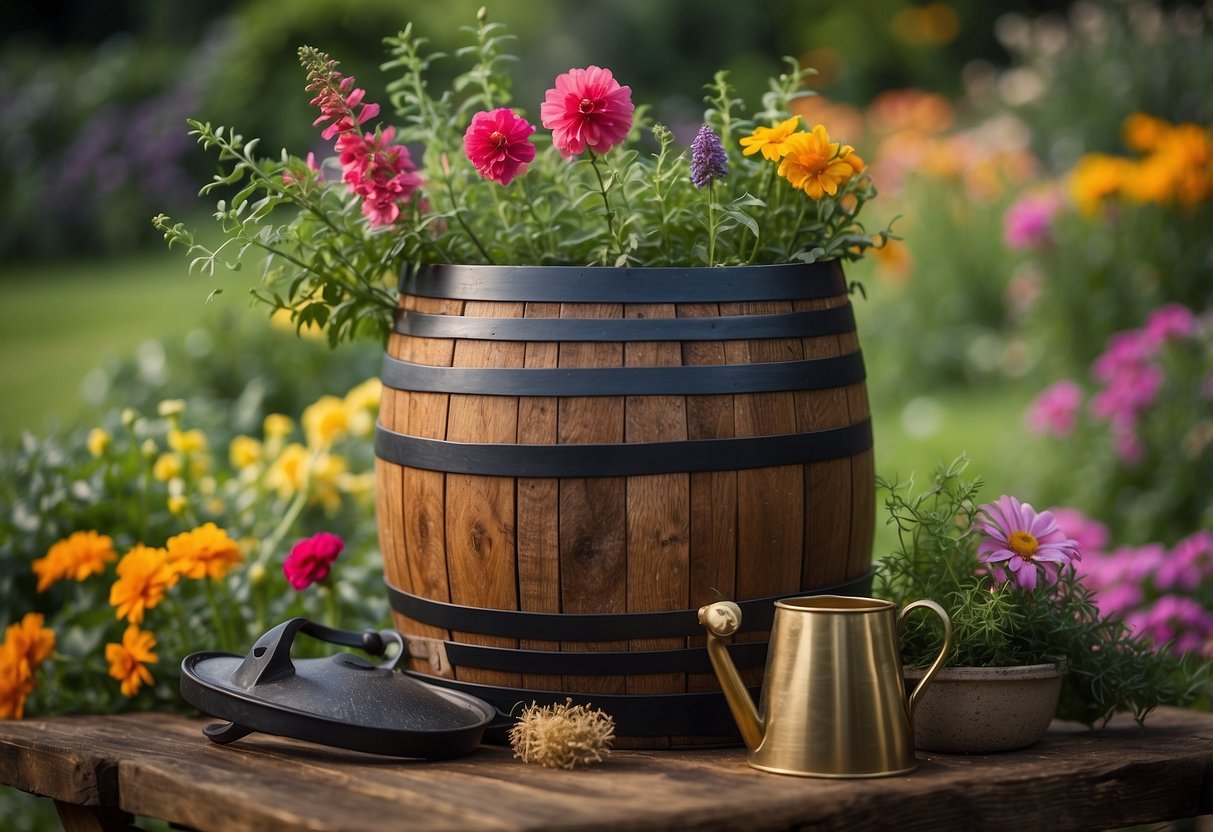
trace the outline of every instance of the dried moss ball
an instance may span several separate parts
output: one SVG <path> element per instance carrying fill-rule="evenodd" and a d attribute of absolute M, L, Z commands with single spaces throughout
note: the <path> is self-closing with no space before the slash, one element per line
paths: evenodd
<path fill-rule="evenodd" d="M 591 710 L 589 705 L 573 705 L 570 697 L 563 703 L 540 707 L 534 702 L 524 710 L 508 735 L 516 757 L 527 763 L 536 763 L 546 767 L 570 769 L 576 766 L 600 762 L 609 752 L 615 729 L 613 718 L 598 708 Z"/>

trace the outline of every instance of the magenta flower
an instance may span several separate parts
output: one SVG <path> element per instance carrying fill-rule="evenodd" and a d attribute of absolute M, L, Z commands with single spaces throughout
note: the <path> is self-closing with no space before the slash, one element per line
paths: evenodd
<path fill-rule="evenodd" d="M 536 154 L 536 149 L 529 138 L 536 128 L 525 119 L 518 116 L 511 109 L 502 107 L 490 112 L 479 112 L 473 117 L 464 137 L 464 146 L 467 157 L 482 177 L 504 186 L 523 173 Z"/>
<path fill-rule="evenodd" d="M 390 225 L 400 217 L 400 202 L 408 202 L 422 182 L 406 146 L 392 144 L 395 134 L 393 128 L 389 127 L 372 134 L 361 134 L 356 131 L 342 133 L 338 138 L 336 146 L 344 173 L 343 179 L 352 191 L 363 198 L 362 212 L 374 226 Z"/>
<path fill-rule="evenodd" d="M 336 69 L 337 63 L 324 54 L 310 50 L 303 50 L 300 57 L 308 71 L 309 84 L 306 89 L 316 93 L 310 104 L 320 109 L 321 115 L 314 120 L 313 125 L 330 122 L 322 132 L 322 138 L 328 140 L 339 134 L 352 130 L 380 113 L 379 104 L 364 104 L 365 90 L 353 87 L 355 80 L 353 76 L 344 76 Z"/>
<path fill-rule="evenodd" d="M 1027 194 L 1011 205 L 1004 216 L 1003 227 L 1003 238 L 1006 245 L 1013 250 L 1027 250 L 1041 247 L 1051 242 L 1051 222 L 1061 206 L 1061 199 L 1055 192 Z"/>
<path fill-rule="evenodd" d="M 344 541 L 337 535 L 327 532 L 321 532 L 311 537 L 297 542 L 283 563 L 283 572 L 291 586 L 299 592 L 317 582 L 324 580 L 328 575 L 334 562 L 344 548 Z"/>
<path fill-rule="evenodd" d="M 592 66 L 582 69 L 574 68 L 556 78 L 554 88 L 547 90 L 540 112 L 543 126 L 552 131 L 554 145 L 566 159 L 581 154 L 587 147 L 596 154 L 603 154 L 624 140 L 633 123 L 633 109 L 630 87 L 619 85 L 609 69 Z"/>
<path fill-rule="evenodd" d="M 1064 438 L 1072 432 L 1083 401 L 1083 391 L 1075 381 L 1065 379 L 1055 383 L 1040 393 L 1032 403 L 1027 414 L 1028 427 L 1036 434 L 1049 434 Z"/>
<path fill-rule="evenodd" d="M 1161 346 L 1167 340 L 1187 338 L 1193 334 L 1196 321 L 1194 314 L 1188 308 L 1176 303 L 1170 303 L 1156 309 L 1150 314 L 1142 331 L 1146 344 L 1153 347 Z"/>
<path fill-rule="evenodd" d="M 1050 511 L 1038 513 L 1029 505 L 1005 494 L 992 505 L 986 503 L 978 508 L 986 517 L 974 524 L 974 528 L 991 538 L 979 544 L 978 554 L 983 562 L 1005 564 L 1012 574 L 1012 578 L 1022 589 L 1031 590 L 1037 586 L 1038 570 L 1047 570 L 1046 564 L 1056 564 L 1058 568 L 1064 568 L 1080 558 L 1078 541 L 1066 538 Z"/>

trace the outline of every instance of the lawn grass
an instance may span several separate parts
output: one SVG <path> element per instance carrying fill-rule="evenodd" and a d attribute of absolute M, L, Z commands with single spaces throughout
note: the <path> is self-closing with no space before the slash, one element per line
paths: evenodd
<path fill-rule="evenodd" d="M 158 252 L 114 259 L 6 265 L 0 286 L 5 297 L 0 309 L 0 389 L 7 391 L 0 409 L 0 440 L 8 439 L 27 429 L 40 433 L 53 423 L 71 424 L 83 410 L 82 383 L 89 372 L 108 358 L 132 355 L 141 343 L 152 338 L 181 336 L 228 307 L 247 307 L 245 288 L 252 279 L 241 274 L 213 278 L 187 274 L 187 260 L 178 252 Z M 222 285 L 227 290 L 207 303 L 210 290 Z"/>

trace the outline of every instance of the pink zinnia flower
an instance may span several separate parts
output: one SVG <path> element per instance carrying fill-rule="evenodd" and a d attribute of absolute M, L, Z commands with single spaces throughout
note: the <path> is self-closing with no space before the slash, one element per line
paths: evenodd
<path fill-rule="evenodd" d="M 567 158 L 579 155 L 587 147 L 596 154 L 603 154 L 624 140 L 632 125 L 634 108 L 630 87 L 618 85 L 610 70 L 594 66 L 582 69 L 574 68 L 556 78 L 554 88 L 547 90 L 540 112 L 542 125 L 553 132 L 553 145 Z"/>
<path fill-rule="evenodd" d="M 984 563 L 1004 563 L 1011 572 L 1013 580 L 1023 589 L 1032 590 L 1037 586 L 1038 568 L 1044 569 L 1046 564 L 1055 564 L 1062 568 L 1079 559 L 1079 544 L 1074 540 L 1066 538 L 1049 511 L 1037 513 L 1031 506 L 1005 494 L 992 504 L 984 504 L 978 508 L 986 517 L 974 524 L 974 528 L 991 538 L 979 544 L 978 553 Z"/>
<path fill-rule="evenodd" d="M 505 187 L 517 176 L 525 172 L 527 165 L 536 156 L 536 148 L 528 138 L 537 128 L 505 107 L 488 112 L 479 112 L 473 117 L 464 137 L 465 154 L 481 176 Z"/>
<path fill-rule="evenodd" d="M 334 562 L 344 548 L 344 541 L 337 535 L 326 532 L 321 532 L 311 537 L 297 542 L 283 563 L 283 573 L 294 589 L 301 591 L 318 581 L 325 579 L 328 575 Z"/>
<path fill-rule="evenodd" d="M 1036 434 L 1049 434 L 1059 437 L 1065 437 L 1071 434 L 1083 401 L 1083 391 L 1075 381 L 1065 379 L 1055 383 L 1040 393 L 1032 403 L 1027 414 L 1028 427 Z"/>

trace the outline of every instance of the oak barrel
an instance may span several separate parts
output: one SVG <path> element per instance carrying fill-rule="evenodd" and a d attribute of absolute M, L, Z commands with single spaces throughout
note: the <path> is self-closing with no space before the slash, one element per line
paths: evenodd
<path fill-rule="evenodd" d="M 432 265 L 406 271 L 381 376 L 384 388 L 376 440 L 379 531 L 395 625 L 408 637 L 412 669 L 436 683 L 466 690 L 509 712 L 522 702 L 587 701 L 615 716 L 619 735 L 653 747 L 737 734 L 707 659 L 696 609 L 723 596 L 742 603 L 745 629 L 732 649 L 750 684 L 760 683 L 774 598 L 822 592 L 868 593 L 875 505 L 872 441 L 864 368 L 841 264 L 823 263 L 726 268 L 505 267 Z"/>

